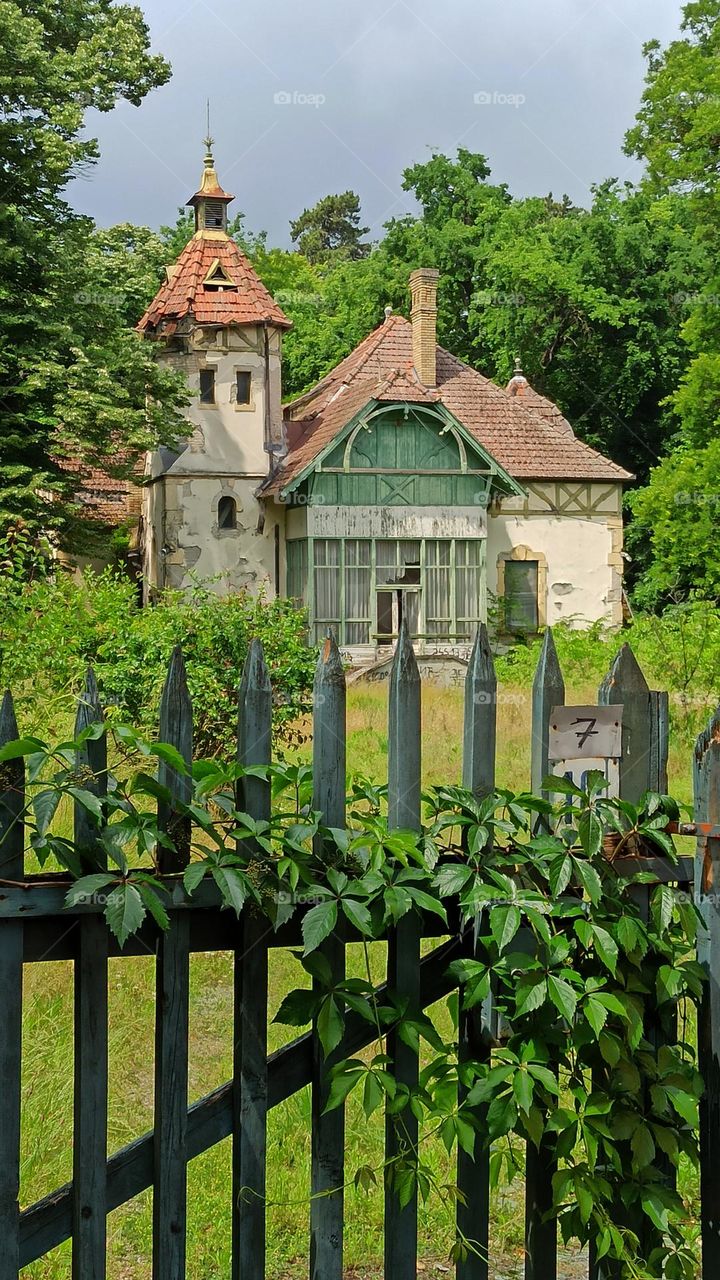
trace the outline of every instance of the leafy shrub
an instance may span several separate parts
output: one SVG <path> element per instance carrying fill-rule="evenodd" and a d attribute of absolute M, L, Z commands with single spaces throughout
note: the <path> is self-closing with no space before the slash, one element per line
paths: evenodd
<path fill-rule="evenodd" d="M 632 622 L 620 630 L 609 630 L 598 622 L 585 629 L 574 629 L 564 624 L 555 625 L 553 633 L 563 674 L 568 687 L 591 685 L 598 688 L 623 643 L 629 643 L 651 687 L 670 692 L 671 726 L 676 736 L 688 742 L 697 734 L 717 702 L 720 685 L 720 610 L 709 602 L 697 601 L 669 607 L 661 615 L 638 614 Z M 497 659 L 498 676 L 502 683 L 527 687 L 532 683 L 540 651 L 541 639 L 534 639 L 518 645 Z"/>
<path fill-rule="evenodd" d="M 4 555 L 0 580 L 0 681 L 12 689 L 25 728 L 46 731 L 48 727 L 67 727 L 88 665 L 93 666 L 110 719 L 130 720 L 151 734 L 156 729 L 160 695 L 173 647 L 182 646 L 195 716 L 197 750 L 205 755 L 232 754 L 235 739 L 237 690 L 250 640 L 256 636 L 262 641 L 276 696 L 275 725 L 282 740 L 294 736 L 293 724 L 308 704 L 316 655 L 306 644 L 304 616 L 287 600 L 270 601 L 244 593 L 222 598 L 200 584 L 190 593 L 165 593 L 152 609 L 139 608 L 136 585 L 118 571 L 86 572 L 80 577 L 44 574 L 40 565 L 28 578 L 26 561 L 20 570 L 12 556 Z"/>

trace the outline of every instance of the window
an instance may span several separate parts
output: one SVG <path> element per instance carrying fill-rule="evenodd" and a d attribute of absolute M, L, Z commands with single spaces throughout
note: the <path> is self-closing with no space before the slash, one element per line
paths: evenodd
<path fill-rule="evenodd" d="M 321 640 L 330 626 L 339 637 L 341 584 L 340 571 L 340 541 L 335 539 L 315 539 L 314 544 L 314 588 L 316 635 L 316 641 Z"/>
<path fill-rule="evenodd" d="M 204 228 L 223 229 L 224 224 L 223 207 L 223 203 L 219 201 L 206 201 L 204 204 Z"/>
<path fill-rule="evenodd" d="M 211 265 L 203 282 L 205 290 L 212 290 L 221 291 L 225 289 L 236 290 L 237 286 L 224 268 L 219 258 L 216 258 Z"/>
<path fill-rule="evenodd" d="M 218 506 L 217 525 L 219 530 L 235 530 L 237 527 L 237 505 L 235 499 L 231 496 L 222 496 L 219 501 Z"/>
<path fill-rule="evenodd" d="M 377 585 L 417 586 L 420 582 L 420 541 L 377 541 Z"/>
<path fill-rule="evenodd" d="M 479 540 L 458 540 L 455 545 L 456 614 L 458 639 L 470 639 L 482 618 L 484 543 Z"/>
<path fill-rule="evenodd" d="M 483 539 L 374 539 L 348 537 L 290 541 L 287 545 L 287 593 L 290 598 L 306 601 L 310 608 L 311 638 L 320 643 L 331 626 L 341 645 L 387 644 L 396 636 L 404 620 L 413 636 L 432 642 L 471 640 L 485 611 L 485 545 Z"/>
<path fill-rule="evenodd" d="M 538 594 L 539 566 L 537 560 L 507 561 L 505 565 L 504 612 L 506 631 L 513 633 L 535 632 L 538 628 Z"/>
<path fill-rule="evenodd" d="M 251 400 L 251 373 L 248 371 L 236 371 L 236 403 L 239 405 L 249 405 Z"/>
<path fill-rule="evenodd" d="M 452 626 L 451 595 L 451 546 L 450 541 L 428 540 L 426 544 L 426 593 L 425 598 L 426 620 L 426 629 L 429 636 L 449 637 Z"/>
<path fill-rule="evenodd" d="M 287 594 L 289 598 L 302 602 L 306 602 L 308 562 L 308 542 L 303 539 L 287 541 Z"/>
<path fill-rule="evenodd" d="M 215 404 L 215 371 L 212 369 L 201 369 L 199 373 L 200 387 L 200 400 L 201 404 Z"/>
<path fill-rule="evenodd" d="M 345 628 L 344 643 L 351 645 L 368 643 L 370 626 L 371 557 L 371 544 L 369 540 L 347 539 L 344 544 L 345 608 Z"/>

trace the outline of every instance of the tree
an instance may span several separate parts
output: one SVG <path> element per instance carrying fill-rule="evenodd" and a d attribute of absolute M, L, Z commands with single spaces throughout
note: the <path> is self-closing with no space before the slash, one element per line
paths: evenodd
<path fill-rule="evenodd" d="M 701 0 L 684 5 L 681 37 L 662 51 L 656 41 L 646 46 L 648 68 L 641 108 L 635 126 L 627 135 L 626 149 L 646 162 L 645 188 L 656 197 L 681 191 L 692 209 L 694 238 L 705 270 L 680 290 L 684 320 L 682 334 L 690 359 L 676 384 L 670 402 L 676 419 L 672 450 L 651 476 L 647 490 L 634 496 L 632 542 L 649 548 L 653 564 L 642 585 L 642 603 L 655 604 L 696 594 L 720 598 L 720 575 L 715 571 L 718 500 L 718 461 L 717 434 L 720 423 L 720 272 L 716 264 L 720 214 L 720 0 Z"/>
<path fill-rule="evenodd" d="M 326 196 L 310 209 L 305 209 L 298 218 L 290 223 L 292 241 L 297 244 L 299 251 L 312 263 L 321 263 L 330 260 L 363 258 L 370 252 L 370 245 L 362 242 L 362 237 L 368 234 L 370 228 L 360 226 L 361 211 L 359 197 L 349 190 L 340 194 Z"/>
<path fill-rule="evenodd" d="M 0 216 L 0 528 L 22 519 L 31 531 L 50 530 L 67 539 L 76 524 L 77 507 L 72 498 L 78 479 L 62 469 L 61 458 L 71 451 L 90 464 L 179 428 L 178 409 L 185 397 L 177 378 L 161 373 L 138 338 L 126 328 L 121 308 L 111 301 L 102 270 L 98 284 L 93 274 L 100 264 L 91 221 L 74 214 L 63 195 L 69 178 L 97 159 L 97 142 L 81 133 L 88 108 L 108 112 L 120 97 L 138 106 L 148 91 L 169 79 L 170 67 L 160 56 L 150 54 L 148 32 L 139 8 L 106 0 L 81 0 L 61 7 L 52 0 L 40 0 L 30 8 L 19 0 L 9 0 L 0 7 L 0 72 L 4 87 L 0 145 L 3 169 L 14 176 Z"/>
<path fill-rule="evenodd" d="M 679 336 L 683 295 L 704 277 L 705 255 L 693 241 L 691 212 L 683 196 L 669 196 L 661 201 L 610 180 L 595 189 L 590 209 L 576 208 L 567 198 L 539 197 L 513 199 L 504 185 L 492 185 L 485 156 L 460 148 L 455 159 L 439 154 L 404 171 L 404 186 L 416 195 L 422 215 L 393 221 L 377 252 L 414 266 L 435 265 L 441 273 L 438 326 L 441 343 L 502 384 L 509 378 L 517 355 L 535 388 L 557 401 L 581 436 L 644 478 L 675 430 L 663 401 L 673 390 L 687 363 L 687 351 Z"/>

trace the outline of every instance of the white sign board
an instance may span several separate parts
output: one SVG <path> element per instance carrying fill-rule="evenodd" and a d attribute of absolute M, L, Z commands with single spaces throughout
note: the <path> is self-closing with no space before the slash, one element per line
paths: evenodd
<path fill-rule="evenodd" d="M 586 791 L 588 774 L 593 771 L 602 772 L 607 780 L 607 794 L 616 798 L 619 794 L 619 761 L 622 750 L 622 706 L 568 706 L 553 708 L 549 728 L 549 760 L 553 774 L 566 777 L 582 789 Z"/>
<path fill-rule="evenodd" d="M 550 721 L 549 744 L 549 760 L 613 758 L 620 758 L 621 752 L 622 706 L 565 706 L 552 709 Z"/>

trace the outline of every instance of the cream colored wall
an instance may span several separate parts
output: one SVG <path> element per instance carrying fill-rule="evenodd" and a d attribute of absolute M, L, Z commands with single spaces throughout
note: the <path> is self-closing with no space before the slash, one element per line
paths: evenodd
<path fill-rule="evenodd" d="M 280 526 L 281 562 L 283 558 L 283 510 L 270 504 L 263 510 L 254 495 L 257 481 L 233 477 L 166 476 L 154 484 L 163 491 L 161 527 L 157 532 L 158 570 L 155 586 L 185 589 L 199 579 L 221 595 L 244 589 L 263 591 L 270 597 L 275 596 L 275 527 Z M 219 529 L 217 523 L 217 504 L 222 496 L 233 496 L 237 505 L 237 528 L 232 530 Z"/>
<path fill-rule="evenodd" d="M 168 469 L 158 453 L 149 458 L 148 473 L 155 481 L 146 488 L 144 503 L 146 596 L 158 587 L 187 588 L 194 579 L 210 580 L 211 589 L 223 594 L 247 588 L 275 595 L 275 526 L 280 526 L 281 590 L 284 586 L 284 508 L 260 503 L 254 493 L 270 470 L 271 455 L 265 444 L 282 441 L 281 376 L 281 344 L 279 331 L 268 329 L 269 380 L 266 376 L 265 330 L 261 325 L 227 329 L 194 328 L 184 335 L 186 350 L 159 352 L 159 359 L 184 373 L 192 390 L 199 394 L 200 369 L 211 368 L 215 371 L 215 404 L 202 406 L 197 393 L 185 412 L 192 429 L 186 446 Z M 217 528 L 217 504 L 222 496 L 233 496 L 237 505 L 237 528 L 231 531 Z M 251 400 L 247 407 L 235 403 L 236 371 L 251 372 Z"/>
<path fill-rule="evenodd" d="M 490 510 L 488 524 L 488 590 L 491 596 L 497 596 L 499 559 L 511 556 L 513 549 L 526 548 L 546 562 L 546 599 L 540 602 L 541 620 L 550 624 L 563 621 L 579 627 L 600 619 L 617 626 L 622 622 L 622 536 L 621 489 L 619 485 L 540 483 L 529 481 L 527 498 L 506 499 L 498 511 Z"/>
<path fill-rule="evenodd" d="M 264 446 L 267 438 L 279 442 L 282 436 L 281 383 L 281 350 L 280 333 L 276 330 L 268 330 L 269 362 L 269 422 L 266 428 L 266 382 L 265 331 L 261 325 L 229 329 L 195 328 L 187 337 L 187 352 L 159 354 L 161 361 L 185 374 L 194 396 L 185 413 L 193 428 L 188 447 L 171 469 L 173 473 L 208 472 L 252 474 L 260 479 L 269 472 L 269 455 Z M 200 370 L 208 368 L 215 372 L 215 405 L 202 405 L 199 400 Z M 247 407 L 235 403 L 236 374 L 239 370 L 251 373 L 251 402 Z M 157 459 L 153 470 L 158 473 Z"/>

